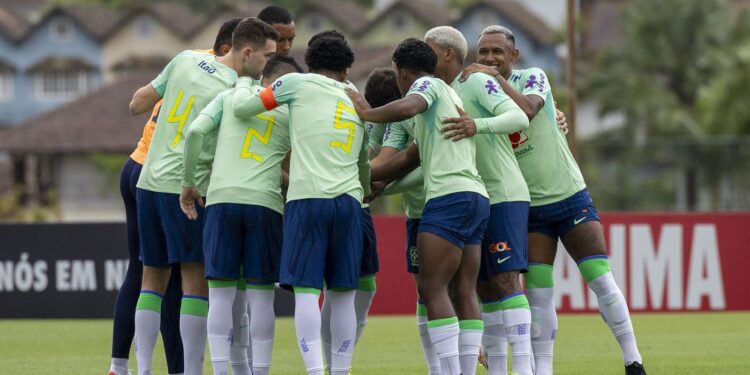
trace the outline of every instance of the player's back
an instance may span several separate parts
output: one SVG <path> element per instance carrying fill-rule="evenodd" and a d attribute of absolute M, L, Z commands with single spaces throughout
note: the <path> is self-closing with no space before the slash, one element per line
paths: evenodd
<path fill-rule="evenodd" d="M 513 70 L 509 83 L 519 92 L 525 95 L 536 95 L 544 99 L 544 106 L 530 122 L 530 126 L 527 130 L 509 135 L 510 140 L 520 167 L 529 188 L 532 207 L 556 202 L 568 198 L 586 187 L 579 168 L 570 152 L 566 138 L 556 123 L 556 111 L 551 88 L 546 76 L 542 70 L 537 68 L 531 68 L 523 70 Z"/>
<path fill-rule="evenodd" d="M 274 91 L 288 90 L 293 97 L 286 101 L 289 107 L 289 118 L 292 153 L 290 164 L 290 180 L 287 200 L 314 198 L 333 198 L 343 194 L 350 194 L 361 202 L 363 194 L 363 189 L 359 180 L 358 159 L 363 146 L 365 128 L 345 91 L 346 84 L 315 73 L 302 74 L 292 73 L 282 77 L 274 83 Z M 285 85 L 294 86 L 281 88 Z"/>
<path fill-rule="evenodd" d="M 471 138 L 466 138 L 456 142 L 445 138 L 441 130 L 444 126 L 441 122 L 447 117 L 460 117 L 457 107 L 463 107 L 462 102 L 455 91 L 442 80 L 434 77 L 426 76 L 417 80 L 407 94 L 419 94 L 428 102 L 428 109 L 415 116 L 415 136 L 419 147 L 425 181 L 424 185 L 426 200 L 457 192 L 475 192 L 487 196 L 485 188 L 477 171 L 475 162 L 476 152 L 475 140 Z"/>
<path fill-rule="evenodd" d="M 246 119 L 235 117 L 231 97 L 235 89 L 230 89 L 217 96 L 217 105 L 221 105 L 218 135 L 215 158 L 207 196 L 207 205 L 222 203 L 253 204 L 268 207 L 278 212 L 282 212 L 283 202 L 281 194 L 281 164 L 290 148 L 288 121 L 288 108 L 283 106 L 267 112 Z M 263 88 L 256 84 L 253 88 L 257 93 Z"/>
<path fill-rule="evenodd" d="M 184 150 L 184 138 L 189 126 L 205 106 L 217 95 L 230 87 L 238 78 L 234 70 L 217 61 L 214 55 L 192 51 L 183 51 L 172 60 L 151 84 L 163 99 L 152 140 L 143 170 L 137 187 L 153 191 L 179 194 L 181 187 L 182 154 Z M 213 149 L 205 149 L 200 158 L 196 181 L 201 191 L 205 191 L 210 171 L 210 165 L 213 159 Z M 215 145 L 215 140 L 205 144 Z"/>

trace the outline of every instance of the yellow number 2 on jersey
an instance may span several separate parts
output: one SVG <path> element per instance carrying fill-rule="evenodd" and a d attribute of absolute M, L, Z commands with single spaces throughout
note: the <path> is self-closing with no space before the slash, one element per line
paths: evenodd
<path fill-rule="evenodd" d="M 168 123 L 178 123 L 176 134 L 171 143 L 171 147 L 176 147 L 182 139 L 182 132 L 185 124 L 191 111 L 195 96 L 189 96 L 188 102 L 183 111 L 180 115 L 176 115 L 177 110 L 179 109 L 182 98 L 184 94 L 183 90 L 180 90 L 167 118 Z"/>
<path fill-rule="evenodd" d="M 353 141 L 355 130 L 355 124 L 350 121 L 342 121 L 342 116 L 344 112 L 348 112 L 356 116 L 357 114 L 354 108 L 350 107 L 345 103 L 341 101 L 338 101 L 335 114 L 334 127 L 337 129 L 348 129 L 348 137 L 346 143 L 334 140 L 329 143 L 330 147 L 340 148 L 348 154 L 350 153 Z"/>
<path fill-rule="evenodd" d="M 266 145 L 269 143 L 275 121 L 275 116 L 257 115 L 256 118 L 267 121 L 264 134 L 260 134 L 255 128 L 249 128 L 245 139 L 240 157 L 243 158 L 250 158 L 255 160 L 260 163 L 264 162 L 264 158 L 256 153 L 250 151 L 253 138 L 257 138 L 262 144 Z"/>

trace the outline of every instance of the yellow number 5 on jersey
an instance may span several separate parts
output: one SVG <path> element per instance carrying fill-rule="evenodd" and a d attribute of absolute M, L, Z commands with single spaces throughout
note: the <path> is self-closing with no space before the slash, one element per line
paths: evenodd
<path fill-rule="evenodd" d="M 348 154 L 350 153 L 355 131 L 355 124 L 350 121 L 342 121 L 343 112 L 348 112 L 356 116 L 357 114 L 354 108 L 350 107 L 345 103 L 341 101 L 338 101 L 335 114 L 334 127 L 337 129 L 348 129 L 348 137 L 346 143 L 334 140 L 329 143 L 330 147 L 340 148 Z"/>
<path fill-rule="evenodd" d="M 243 158 L 250 158 L 255 160 L 260 163 L 264 162 L 264 158 L 256 153 L 250 151 L 251 144 L 253 138 L 257 138 L 261 143 L 265 145 L 269 143 L 275 121 L 275 116 L 257 115 L 256 118 L 267 121 L 265 132 L 261 135 L 255 128 L 249 128 L 245 139 L 240 157 Z"/>
<path fill-rule="evenodd" d="M 171 147 L 176 147 L 179 143 L 182 137 L 182 132 L 185 124 L 192 108 L 193 103 L 195 99 L 195 96 L 190 96 L 187 104 L 184 110 L 181 115 L 176 115 L 177 110 L 178 110 L 184 93 L 183 90 L 180 90 L 167 118 L 167 123 L 177 123 L 178 125 L 175 136 L 171 143 Z"/>

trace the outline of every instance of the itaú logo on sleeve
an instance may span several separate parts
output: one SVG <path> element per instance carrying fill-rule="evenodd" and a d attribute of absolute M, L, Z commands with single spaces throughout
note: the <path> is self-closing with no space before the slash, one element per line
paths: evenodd
<path fill-rule="evenodd" d="M 510 251 L 511 249 L 507 241 L 503 241 L 495 243 L 494 243 L 490 245 L 489 251 L 492 253 L 496 253 L 504 251 Z"/>
<path fill-rule="evenodd" d="M 522 145 L 528 141 L 528 137 L 526 133 L 522 131 L 514 133 L 508 135 L 508 137 L 512 145 L 512 148 L 515 149 Z"/>

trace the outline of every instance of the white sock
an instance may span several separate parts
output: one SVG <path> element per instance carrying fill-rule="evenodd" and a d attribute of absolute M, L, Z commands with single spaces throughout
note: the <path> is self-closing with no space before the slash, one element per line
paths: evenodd
<path fill-rule="evenodd" d="M 325 365 L 327 373 L 330 374 L 331 364 L 331 327 L 330 323 L 331 317 L 331 311 L 330 300 L 328 297 L 328 291 L 324 291 L 324 299 L 321 310 L 321 336 L 322 348 L 325 360 Z"/>
<path fill-rule="evenodd" d="M 128 375 L 128 358 L 112 358 L 111 361 L 110 372 L 114 372 L 117 375 Z"/>
<path fill-rule="evenodd" d="M 459 322 L 460 331 L 459 336 L 459 354 L 461 373 L 464 374 L 475 374 L 478 361 L 479 352 L 481 345 L 483 333 L 483 322 L 480 320 L 465 320 Z"/>
<path fill-rule="evenodd" d="M 358 289 L 355 294 L 354 305 L 356 316 L 357 325 L 356 334 L 356 338 L 355 343 L 358 342 L 363 332 L 366 325 L 369 312 L 371 305 L 375 295 L 375 291 L 367 291 Z"/>
<path fill-rule="evenodd" d="M 558 325 L 554 299 L 554 288 L 527 288 L 526 293 L 530 306 L 532 318 L 531 333 L 531 340 L 534 358 L 535 370 L 535 375 L 553 375 L 553 353 L 554 341 L 557 335 Z"/>
<path fill-rule="evenodd" d="M 621 347 L 625 364 L 627 365 L 634 362 L 642 363 L 642 359 L 637 347 L 636 341 L 626 301 L 621 291 L 615 282 L 612 273 L 609 272 L 591 281 L 588 285 L 596 295 L 598 300 L 599 308 L 603 318 L 610 328 Z"/>
<path fill-rule="evenodd" d="M 214 375 L 227 375 L 229 370 L 230 354 L 230 346 L 233 339 L 233 307 L 235 296 L 237 291 L 237 287 L 211 287 L 209 290 L 209 307 L 207 321 L 207 329 L 208 341 L 213 371 Z"/>
<path fill-rule="evenodd" d="M 356 290 L 340 291 L 336 291 L 328 290 L 326 296 L 330 300 L 331 312 L 330 327 L 331 325 L 331 375 L 346 375 L 350 371 L 354 348 L 357 330 L 357 322 L 354 304 Z"/>
<path fill-rule="evenodd" d="M 423 351 L 425 360 L 429 370 L 429 375 L 441 375 L 440 360 L 436 354 L 429 335 L 428 326 L 428 319 L 424 310 L 424 305 L 418 304 L 417 319 L 417 326 Z"/>
<path fill-rule="evenodd" d="M 532 375 L 532 356 L 530 330 L 531 322 L 531 314 L 529 309 L 523 308 L 515 308 L 503 311 L 503 322 L 508 342 L 512 348 L 512 371 L 521 375 Z"/>
<path fill-rule="evenodd" d="M 441 372 L 442 375 L 461 375 L 459 355 L 459 335 L 460 329 L 456 318 L 440 319 L 444 321 L 451 319 L 455 322 L 444 325 L 429 327 L 429 324 L 436 321 L 430 321 L 428 324 L 429 335 L 436 353 L 440 360 Z"/>
<path fill-rule="evenodd" d="M 198 297 L 183 296 L 181 309 L 180 322 L 180 332 L 183 343 L 184 363 L 185 375 L 202 375 L 207 333 L 207 317 L 208 301 Z M 231 311 L 231 305 L 228 305 L 226 310 Z M 231 319 L 226 320 L 231 324 Z"/>
<path fill-rule="evenodd" d="M 248 305 L 245 294 L 245 290 L 238 287 L 232 307 L 232 337 L 229 354 L 229 362 L 233 375 L 252 375 L 251 370 L 247 356 L 247 350 L 250 345 L 249 326 L 250 322 L 247 310 Z"/>
<path fill-rule="evenodd" d="M 485 327 L 482 339 L 482 343 L 484 347 L 487 358 L 488 366 L 488 375 L 507 375 L 507 361 L 508 343 L 502 319 L 502 310 L 495 311 L 482 314 Z"/>
<path fill-rule="evenodd" d="M 250 330 L 252 333 L 252 343 L 254 359 L 253 364 L 253 374 L 256 375 L 268 373 L 271 366 L 275 327 L 275 318 L 274 305 L 275 289 L 251 289 L 247 289 L 247 297 L 250 307 L 252 319 L 250 321 Z"/>
<path fill-rule="evenodd" d="M 320 312 L 318 305 L 319 295 L 311 293 L 307 293 L 295 292 L 295 325 L 298 347 L 303 358 L 306 368 L 308 374 L 323 374 L 324 369 L 320 336 L 321 319 Z"/>
<path fill-rule="evenodd" d="M 151 374 L 153 353 L 157 337 L 159 333 L 161 317 L 159 312 L 148 310 L 143 310 L 137 309 L 135 315 L 135 352 L 139 375 L 144 375 Z"/>

